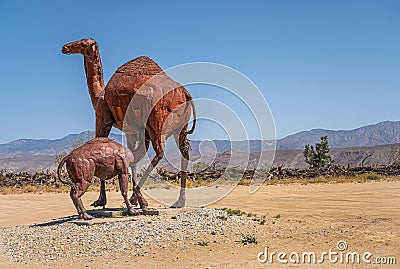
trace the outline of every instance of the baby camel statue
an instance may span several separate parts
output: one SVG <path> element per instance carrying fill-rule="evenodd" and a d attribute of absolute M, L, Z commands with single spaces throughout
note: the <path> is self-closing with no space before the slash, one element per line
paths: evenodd
<path fill-rule="evenodd" d="M 90 185 L 93 181 L 94 176 L 98 177 L 102 180 L 106 180 L 118 176 L 120 190 L 130 215 L 138 215 L 139 211 L 135 210 L 129 200 L 127 195 L 128 191 L 128 170 L 129 164 L 133 162 L 134 158 L 131 151 L 114 141 L 108 138 L 95 138 L 74 150 L 69 154 L 63 158 L 58 167 L 57 174 L 60 181 L 71 186 L 70 196 L 75 206 L 80 217 L 86 220 L 94 218 L 86 212 L 82 202 L 81 197 L 87 190 Z M 145 201 L 139 190 L 134 190 L 139 203 L 142 208 L 146 208 Z M 64 180 L 61 175 L 61 170 L 65 163 L 70 181 Z"/>

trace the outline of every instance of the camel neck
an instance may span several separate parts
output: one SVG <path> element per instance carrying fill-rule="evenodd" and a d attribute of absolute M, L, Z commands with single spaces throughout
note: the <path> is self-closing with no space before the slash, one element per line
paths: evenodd
<path fill-rule="evenodd" d="M 98 50 L 92 54 L 94 55 L 84 56 L 84 63 L 87 81 L 88 88 L 92 103 L 94 108 L 96 109 L 97 100 L 101 95 L 105 87 L 104 85 L 102 65 L 100 55 Z"/>

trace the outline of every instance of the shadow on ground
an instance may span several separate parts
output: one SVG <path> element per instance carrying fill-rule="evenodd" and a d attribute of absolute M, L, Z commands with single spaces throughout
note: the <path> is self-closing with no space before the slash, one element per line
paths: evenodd
<path fill-rule="evenodd" d="M 88 210 L 87 213 L 95 217 L 95 219 L 104 218 L 111 218 L 121 214 L 121 212 L 125 212 L 123 208 L 108 208 L 104 209 L 100 209 Z M 69 222 L 77 220 L 81 220 L 78 215 L 73 215 L 71 216 L 63 217 L 58 219 L 54 219 L 50 221 L 36 224 L 30 225 L 30 227 L 45 227 L 62 224 L 68 222 Z"/>

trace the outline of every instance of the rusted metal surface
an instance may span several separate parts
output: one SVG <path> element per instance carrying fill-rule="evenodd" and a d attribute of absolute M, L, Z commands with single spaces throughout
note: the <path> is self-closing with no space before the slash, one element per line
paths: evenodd
<path fill-rule="evenodd" d="M 69 154 L 63 158 L 58 167 L 57 174 L 60 181 L 71 186 L 71 190 L 70 195 L 79 215 L 86 220 L 94 218 L 87 213 L 82 202 L 81 197 L 92 183 L 95 175 L 102 180 L 106 180 L 118 176 L 119 184 L 122 196 L 128 209 L 128 213 L 134 215 L 138 214 L 131 204 L 127 196 L 128 190 L 128 177 L 129 173 L 128 168 L 130 163 L 134 161 L 133 155 L 130 151 L 111 139 L 107 138 L 95 138 L 74 150 Z M 65 163 L 69 177 L 69 181 L 64 179 L 61 174 L 61 170 Z M 102 207 L 106 205 L 105 192 L 100 194 L 104 196 Z M 141 198 L 141 194 L 137 194 L 137 197 Z M 141 205 L 146 203 L 141 200 Z"/>
<path fill-rule="evenodd" d="M 92 39 L 83 39 L 63 45 L 62 53 L 67 54 L 82 54 L 84 58 L 87 83 L 93 106 L 96 111 L 96 137 L 107 137 L 113 126 L 125 132 L 127 136 L 128 144 L 135 158 L 135 163 L 132 167 L 134 189 L 136 185 L 136 174 L 135 165 L 147 152 L 150 140 L 156 154 L 143 176 L 138 187 L 145 181 L 147 177 L 164 155 L 164 147 L 166 139 L 173 135 L 182 154 L 181 181 L 182 190 L 179 199 L 173 206 L 182 208 L 185 204 L 184 190 L 186 186 L 186 180 L 187 160 L 189 159 L 187 134 L 193 133 L 196 121 L 196 114 L 193 100 L 190 94 L 183 86 L 169 78 L 153 60 L 146 56 L 136 58 L 119 67 L 104 88 L 102 65 L 97 42 Z M 194 120 L 191 129 L 187 130 L 188 124 L 193 111 Z M 131 201 L 134 205 L 137 200 L 133 193 Z M 103 181 L 100 188 L 102 193 L 105 185 Z M 98 203 L 102 203 L 99 196 Z M 129 114 L 129 120 L 125 119 Z"/>

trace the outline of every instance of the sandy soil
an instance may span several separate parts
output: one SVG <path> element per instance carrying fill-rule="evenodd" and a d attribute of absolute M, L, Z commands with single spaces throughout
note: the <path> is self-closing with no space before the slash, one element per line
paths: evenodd
<path fill-rule="evenodd" d="M 257 193 L 250 195 L 247 191 L 247 187 L 240 186 L 223 199 L 208 208 L 231 208 L 266 216 L 267 221 L 264 225 L 256 224 L 244 228 L 256 236 L 258 243 L 243 245 L 234 235 L 224 240 L 219 237 L 206 236 L 205 240 L 211 242 L 205 247 L 184 240 L 179 242 L 175 249 L 155 249 L 147 256 L 138 256 L 116 258 L 108 264 L 103 261 L 82 262 L 76 259 L 69 264 L 60 264 L 60 268 L 70 267 L 77 268 L 235 268 L 297 267 L 306 268 L 313 267 L 309 264 L 296 264 L 280 265 L 275 255 L 273 264 L 267 262 L 263 264 L 257 261 L 257 255 L 267 247 L 269 252 L 296 252 L 300 253 L 313 251 L 319 255 L 330 250 L 337 251 L 337 241 L 344 240 L 347 244 L 347 251 L 368 252 L 372 253 L 371 262 L 377 257 L 396 257 L 397 265 L 357 264 L 349 265 L 337 263 L 333 264 L 326 260 L 315 267 L 358 268 L 398 268 L 400 261 L 400 181 L 383 181 L 366 183 L 287 185 L 263 186 Z M 68 194 L 22 194 L 0 196 L 0 228 L 45 222 L 49 220 L 76 214 Z M 11 262 L 1 255 L 0 260 L 0 268 L 32 268 L 32 265 Z M 108 206 L 117 207 L 122 205 L 121 193 L 111 192 L 108 196 Z M 86 193 L 83 198 L 86 208 L 97 197 L 97 193 Z M 150 200 L 150 205 L 154 207 L 160 206 L 155 202 Z M 45 269 L 51 266 L 42 265 Z"/>

